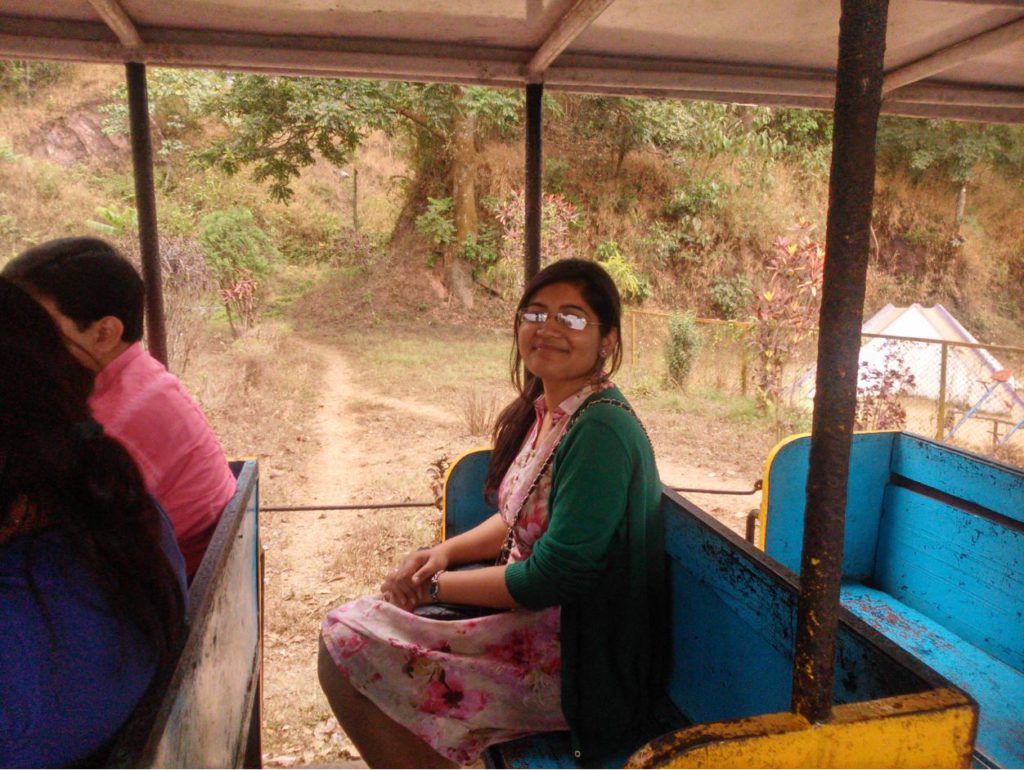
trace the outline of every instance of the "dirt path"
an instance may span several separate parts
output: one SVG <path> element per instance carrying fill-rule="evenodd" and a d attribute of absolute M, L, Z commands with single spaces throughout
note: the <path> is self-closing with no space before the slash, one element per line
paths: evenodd
<path fill-rule="evenodd" d="M 332 716 L 316 677 L 317 637 L 320 621 L 330 608 L 375 589 L 381 577 L 399 555 L 407 551 L 418 537 L 428 537 L 432 527 L 416 527 L 432 514 L 401 509 L 373 511 L 275 512 L 264 515 L 262 529 L 266 558 L 266 614 L 264 763 L 268 766 L 287 767 L 302 765 L 360 766 L 357 753 Z M 431 405 L 383 395 L 354 384 L 353 367 L 341 350 L 324 343 L 295 337 L 294 341 L 310 359 L 319 359 L 320 382 L 314 401 L 305 408 L 314 410 L 307 437 L 306 462 L 268 482 L 264 497 L 272 503 L 275 496 L 304 506 L 381 501 L 381 480 L 397 474 L 389 466 L 406 462 L 405 453 L 427 457 L 435 450 L 437 428 L 449 428 L 456 419 L 452 413 Z M 418 485 L 417 499 L 429 498 L 425 477 Z"/>
<path fill-rule="evenodd" d="M 352 539 L 352 517 L 323 512 L 286 512 L 266 514 L 263 528 L 268 580 L 266 600 L 267 650 L 265 657 L 265 747 L 265 765 L 282 767 L 356 758 L 356 753 L 332 717 L 316 678 L 316 632 L 327 601 L 335 594 L 335 544 Z M 351 500 L 355 473 L 360 464 L 359 438 L 350 409 L 353 395 L 349 365 L 340 352 L 330 347 L 303 342 L 310 355 L 323 359 L 322 382 L 313 423 L 315 450 L 306 470 L 297 479 L 279 478 L 277 485 L 303 484 L 300 501 L 308 506 Z"/>

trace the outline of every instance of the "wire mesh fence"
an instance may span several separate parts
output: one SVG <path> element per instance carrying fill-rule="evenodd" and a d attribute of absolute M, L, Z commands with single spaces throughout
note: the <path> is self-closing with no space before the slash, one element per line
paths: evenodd
<path fill-rule="evenodd" d="M 1024 348 L 872 334 L 862 336 L 858 382 L 858 429 L 904 429 L 1020 465 L 1024 465 Z M 690 375 L 687 387 L 746 397 L 755 395 L 755 367 L 759 364 L 749 323 L 697 319 L 701 345 Z M 666 347 L 669 338 L 668 313 L 628 309 L 624 319 L 623 337 L 624 347 L 623 373 L 626 384 L 652 388 L 667 382 Z M 789 408 L 811 411 L 815 389 L 817 336 L 813 334 L 791 350 L 782 369 L 782 384 L 779 397 Z"/>

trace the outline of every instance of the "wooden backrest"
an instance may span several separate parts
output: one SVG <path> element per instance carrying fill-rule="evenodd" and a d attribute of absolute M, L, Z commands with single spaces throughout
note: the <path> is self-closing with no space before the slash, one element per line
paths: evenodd
<path fill-rule="evenodd" d="M 976 506 L 978 513 L 983 515 L 986 511 L 1011 520 L 1004 523 L 1012 527 L 1014 522 L 1024 525 L 1024 469 L 1010 466 L 976 454 L 910 434 L 898 433 L 895 437 L 890 467 L 892 473 L 902 478 L 925 486 L 939 493 L 956 499 L 957 503 L 966 507 Z"/>
<path fill-rule="evenodd" d="M 789 710 L 798 589 L 794 575 L 688 501 L 666 489 L 662 504 L 666 519 L 666 543 L 671 591 L 671 665 L 668 689 L 674 705 L 694 724 Z M 879 634 L 843 610 L 839 626 L 834 697 L 837 703 L 851 703 L 933 689 L 944 683 Z"/>
<path fill-rule="evenodd" d="M 884 488 L 890 475 L 889 466 L 896 434 L 892 432 L 860 433 L 853 436 L 847 495 L 846 526 L 844 542 L 843 571 L 844 577 L 855 580 L 867 580 L 873 571 Z M 810 439 L 808 434 L 787 438 L 771 452 L 767 461 L 763 483 L 759 538 L 759 547 L 794 572 L 799 572 L 802 547 Z"/>
<path fill-rule="evenodd" d="M 119 734 L 106 763 L 113 767 L 256 767 L 260 765 L 259 716 L 262 664 L 262 559 L 258 530 L 258 468 L 255 460 L 231 464 L 238 481 L 236 493 L 225 508 L 189 591 L 189 633 L 167 686 L 151 692 Z"/>
<path fill-rule="evenodd" d="M 1024 471 L 908 433 L 887 432 L 855 435 L 852 444 L 844 556 L 844 577 L 880 589 L 1016 669 L 1024 668 L 1024 496 Z M 767 553 L 795 572 L 800 569 L 809 438 L 796 437 L 777 448 L 768 462 L 762 512 L 762 542 Z"/>
<path fill-rule="evenodd" d="M 967 641 L 1014 668 L 1024 671 L 1024 471 L 911 436 L 899 436 L 893 456 L 891 481 L 886 487 L 872 584 L 945 627 Z"/>

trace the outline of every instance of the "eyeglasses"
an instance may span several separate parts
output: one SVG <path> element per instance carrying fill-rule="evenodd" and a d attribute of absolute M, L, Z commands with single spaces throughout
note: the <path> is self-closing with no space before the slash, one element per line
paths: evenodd
<path fill-rule="evenodd" d="M 582 331 L 586 329 L 588 325 L 602 326 L 598 322 L 590 321 L 586 318 L 572 313 L 564 313 L 560 312 L 555 314 L 554 318 L 557 323 L 573 331 Z M 529 324 L 542 324 L 546 323 L 549 317 L 549 313 L 545 311 L 521 311 L 519 315 L 521 322 Z"/>

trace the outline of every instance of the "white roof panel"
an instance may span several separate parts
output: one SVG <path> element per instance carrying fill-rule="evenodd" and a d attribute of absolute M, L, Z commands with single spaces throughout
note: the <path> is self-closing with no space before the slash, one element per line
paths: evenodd
<path fill-rule="evenodd" d="M 205 67 L 287 73 L 460 82 L 513 86 L 541 78 L 549 87 L 584 91 L 828 107 L 831 101 L 837 52 L 839 0 L 173 0 L 0 0 L 0 57 L 141 62 L 156 65 Z M 902 82 L 886 96 L 883 112 L 1002 122 L 1024 122 L 1024 0 L 890 0 L 886 74 Z"/>

